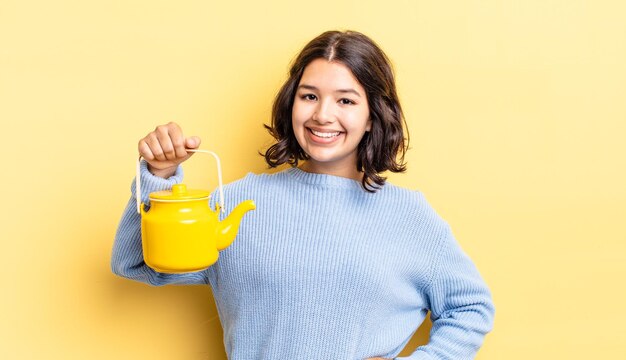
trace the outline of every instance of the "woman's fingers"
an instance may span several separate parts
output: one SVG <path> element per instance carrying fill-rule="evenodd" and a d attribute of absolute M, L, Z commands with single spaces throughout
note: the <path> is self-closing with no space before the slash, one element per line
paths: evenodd
<path fill-rule="evenodd" d="M 175 123 L 171 122 L 166 126 L 169 134 L 169 138 L 173 149 L 174 155 L 176 159 L 181 159 L 186 157 L 188 153 L 185 149 L 185 138 L 183 135 L 182 129 Z"/>
<path fill-rule="evenodd" d="M 193 136 L 185 139 L 182 129 L 176 123 L 170 122 L 170 123 L 158 126 L 151 132 L 138 142 L 138 147 L 139 153 L 148 163 L 151 170 L 167 172 L 166 177 L 175 171 L 176 166 L 188 159 L 193 153 L 186 150 L 187 148 L 194 149 L 198 148 L 201 141 L 199 137 Z"/>
<path fill-rule="evenodd" d="M 186 139 L 185 142 L 186 147 L 190 149 L 197 149 L 199 146 L 201 142 L 201 140 L 200 138 L 196 136 L 193 136 Z"/>
<path fill-rule="evenodd" d="M 146 136 L 146 142 L 149 147 L 151 152 L 153 155 L 155 160 L 161 161 L 165 161 L 167 160 L 160 140 L 155 130 Z"/>
<path fill-rule="evenodd" d="M 162 125 L 158 126 L 155 130 L 156 137 L 163 154 L 164 158 L 163 160 L 176 160 L 176 153 L 173 142 L 172 135 L 176 136 L 175 132 L 171 128 L 169 124 L 167 125 Z"/>
<path fill-rule="evenodd" d="M 154 160 L 155 158 L 150 148 L 150 147 L 147 143 L 145 138 L 141 139 L 138 145 L 138 148 L 140 156 L 141 156 L 148 161 Z"/>

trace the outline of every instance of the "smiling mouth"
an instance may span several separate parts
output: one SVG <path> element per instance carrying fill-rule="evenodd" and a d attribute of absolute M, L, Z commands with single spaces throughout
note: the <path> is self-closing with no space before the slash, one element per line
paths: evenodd
<path fill-rule="evenodd" d="M 342 133 L 338 131 L 336 132 L 322 132 L 307 128 L 310 132 L 316 136 L 323 138 L 332 138 L 340 135 Z"/>

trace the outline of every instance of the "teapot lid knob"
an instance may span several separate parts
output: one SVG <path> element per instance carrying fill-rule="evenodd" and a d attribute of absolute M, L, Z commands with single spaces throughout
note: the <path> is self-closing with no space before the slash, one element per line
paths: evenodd
<path fill-rule="evenodd" d="M 176 184 L 172 186 L 171 190 L 158 191 L 150 193 L 150 201 L 182 201 L 197 200 L 206 199 L 210 197 L 210 193 L 204 190 L 200 190 L 188 189 L 185 184 Z"/>
<path fill-rule="evenodd" d="M 178 196 L 184 196 L 187 192 L 187 188 L 185 184 L 176 184 L 172 186 L 172 191 L 173 195 Z"/>

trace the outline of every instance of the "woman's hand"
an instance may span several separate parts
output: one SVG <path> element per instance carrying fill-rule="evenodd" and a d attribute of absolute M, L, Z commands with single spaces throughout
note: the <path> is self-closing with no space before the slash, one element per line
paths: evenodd
<path fill-rule="evenodd" d="M 201 142 L 200 138 L 196 136 L 185 138 L 179 125 L 171 121 L 170 123 L 158 126 L 151 132 L 139 141 L 138 146 L 139 154 L 147 161 L 149 171 L 156 176 L 167 178 L 173 175 L 179 165 L 193 155 L 193 153 L 188 153 L 185 148 L 194 149 L 198 148 Z"/>

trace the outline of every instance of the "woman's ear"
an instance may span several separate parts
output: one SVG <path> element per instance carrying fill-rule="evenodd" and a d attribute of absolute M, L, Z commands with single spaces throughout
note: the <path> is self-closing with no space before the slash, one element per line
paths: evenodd
<path fill-rule="evenodd" d="M 372 122 L 371 118 L 372 117 L 368 118 L 366 125 L 366 130 L 367 132 L 371 131 Z"/>

